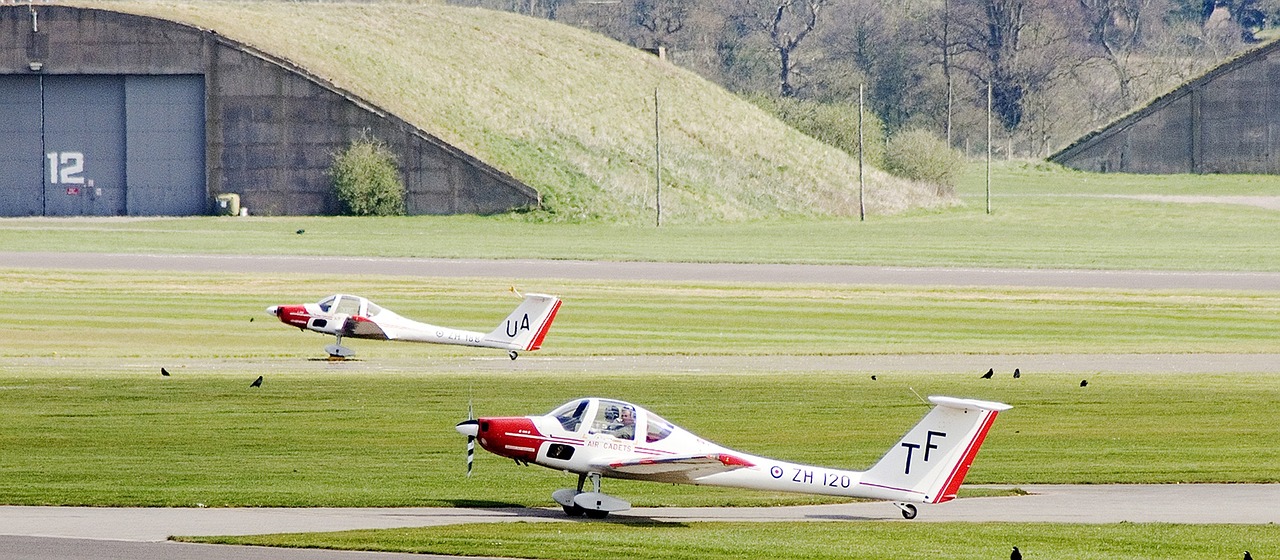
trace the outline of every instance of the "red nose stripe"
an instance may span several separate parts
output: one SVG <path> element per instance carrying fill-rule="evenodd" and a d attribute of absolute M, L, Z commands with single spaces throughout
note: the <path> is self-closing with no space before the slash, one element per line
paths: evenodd
<path fill-rule="evenodd" d="M 538 449 L 545 440 L 545 436 L 538 431 L 532 420 L 526 417 L 501 417 L 499 418 L 483 418 L 478 421 L 481 429 L 478 435 L 483 448 L 497 455 L 525 461 L 536 461 Z"/>
<path fill-rule="evenodd" d="M 306 311 L 304 305 L 283 305 L 278 307 L 277 311 L 277 315 L 282 322 L 288 324 L 295 326 L 302 327 L 306 326 L 310 316 Z"/>

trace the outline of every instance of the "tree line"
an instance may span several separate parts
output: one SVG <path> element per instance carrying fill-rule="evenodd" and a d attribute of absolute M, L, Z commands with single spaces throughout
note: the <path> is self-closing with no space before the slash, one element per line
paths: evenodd
<path fill-rule="evenodd" d="M 455 4 L 481 6 L 550 19 L 600 33 L 636 47 L 658 52 L 734 92 L 846 107 L 857 103 L 859 87 L 864 87 L 866 103 L 890 135 L 905 129 L 927 129 L 961 151 L 985 150 L 989 84 L 996 134 L 993 148 L 1010 155 L 1041 157 L 1256 44 L 1280 19 L 1280 0 L 452 0 Z"/>

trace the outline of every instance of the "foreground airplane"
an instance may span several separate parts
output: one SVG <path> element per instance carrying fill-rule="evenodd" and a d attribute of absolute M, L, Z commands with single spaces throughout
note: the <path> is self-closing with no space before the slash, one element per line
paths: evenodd
<path fill-rule="evenodd" d="M 336 336 L 336 343 L 325 348 L 332 358 L 345 358 L 354 355 L 354 351 L 341 345 L 343 337 L 447 344 L 504 349 L 512 360 L 516 359 L 519 352 L 539 349 L 562 301 L 557 297 L 540 294 L 526 294 L 521 304 L 489 334 L 432 325 L 408 319 L 381 307 L 363 297 L 339 294 L 324 299 L 317 303 L 269 306 L 266 311 L 286 324 L 297 327 Z"/>
<path fill-rule="evenodd" d="M 601 398 L 584 398 L 567 403 L 544 416 L 478 418 L 464 421 L 455 426 L 459 433 L 478 440 L 484 449 L 524 464 L 530 463 L 579 474 L 577 489 L 559 489 L 551 495 L 569 516 L 605 517 L 608 512 L 630 509 L 630 503 L 600 492 L 601 477 L 891 500 L 908 520 L 916 517 L 917 509 L 912 503 L 940 503 L 952 500 L 998 413 L 1012 407 L 1003 403 L 935 396 L 928 398 L 936 406 L 871 468 L 864 472 L 833 469 L 785 462 L 738 452 L 706 441 L 638 406 L 621 401 Z M 584 492 L 585 481 L 591 480 L 591 491 Z"/>

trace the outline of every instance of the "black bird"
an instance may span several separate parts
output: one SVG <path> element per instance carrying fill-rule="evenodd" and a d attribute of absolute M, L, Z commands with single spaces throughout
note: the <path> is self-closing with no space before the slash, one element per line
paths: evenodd
<path fill-rule="evenodd" d="M 1243 560 L 1252 560 L 1251 553 L 1250 555 L 1249 551 L 1245 551 L 1244 554 Z"/>
<path fill-rule="evenodd" d="M 305 233 L 305 229 L 297 229 L 295 233 L 299 235 L 303 234 Z"/>
<path fill-rule="evenodd" d="M 162 366 L 161 371 L 162 376 L 170 376 L 170 373 L 163 367 Z"/>
<path fill-rule="evenodd" d="M 986 373 L 981 376 L 982 379 L 990 379 L 993 377 L 994 373 L 994 368 L 990 369 Z"/>
<path fill-rule="evenodd" d="M 1086 380 L 1082 380 L 1080 383 L 1080 387 L 1086 387 L 1088 383 L 1088 381 Z"/>
<path fill-rule="evenodd" d="M 877 380 L 877 376 L 876 375 L 872 375 L 871 378 L 872 381 Z"/>
<path fill-rule="evenodd" d="M 252 316 L 249 320 L 249 322 L 254 322 L 254 318 Z"/>
<path fill-rule="evenodd" d="M 1022 556 L 1017 546 L 1014 546 L 1010 555 L 1010 560 L 1022 560 Z"/>
<path fill-rule="evenodd" d="M 263 381 L 263 376 L 260 375 L 256 380 L 251 383 L 250 387 L 260 387 Z"/>
<path fill-rule="evenodd" d="M 1013 374 L 1013 378 L 1017 379 L 1021 377 L 1020 369 L 1016 368 Z"/>

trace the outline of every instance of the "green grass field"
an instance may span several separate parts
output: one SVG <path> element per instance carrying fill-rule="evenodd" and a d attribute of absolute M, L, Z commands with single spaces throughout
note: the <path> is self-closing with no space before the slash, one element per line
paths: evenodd
<path fill-rule="evenodd" d="M 520 289 L 557 294 L 566 300 L 541 355 L 788 355 L 1106 353 L 1270 353 L 1280 337 L 1280 294 L 1269 292 L 1213 292 L 1039 288 L 960 288 L 571 281 L 522 282 Z M 285 327 L 264 311 L 270 304 L 311 302 L 335 292 L 357 293 L 406 316 L 431 323 L 488 332 L 517 304 L 507 281 L 361 276 L 329 276 L 67 271 L 0 270 L 0 294 L 13 310 L 0 357 L 172 358 L 315 358 L 332 338 Z M 348 343 L 368 359 L 487 355 L 485 351 L 454 347 L 354 340 Z"/>
<path fill-rule="evenodd" d="M 548 505 L 551 491 L 575 483 L 570 475 L 480 454 L 473 478 L 463 478 L 463 440 L 452 427 L 465 417 L 468 399 L 480 415 L 541 414 L 574 397 L 601 393 L 647 405 L 666 418 L 712 440 L 743 451 L 814 464 L 863 469 L 875 462 L 927 409 L 910 391 L 999 400 L 1016 405 L 998 420 L 965 483 L 1095 483 L 1280 482 L 1280 427 L 1273 418 L 1280 401 L 1280 380 L 1274 375 L 1103 375 L 1080 389 L 1077 375 L 1039 373 L 1017 380 L 980 381 L 975 375 L 886 374 L 874 382 L 864 375 L 795 371 L 706 376 L 649 371 L 602 374 L 538 373 L 433 373 L 427 363 L 419 373 L 333 367 L 320 361 L 293 366 L 230 361 L 212 366 L 170 367 L 173 377 L 160 377 L 158 368 L 70 360 L 68 365 L 6 367 L 0 377 L 0 408 L 7 419 L 0 458 L 0 503 L 34 505 L 229 506 L 419 506 Z M 749 505 L 819 503 L 832 500 L 798 495 L 609 480 L 607 490 L 640 506 Z M 247 386 L 259 374 L 267 378 L 259 390 Z"/>
<path fill-rule="evenodd" d="M 336 217 L 132 219 L 110 220 L 24 219 L 0 220 L 0 251 L 60 251 L 388 256 L 395 257 L 526 258 L 709 262 L 782 262 L 910 266 L 1257 271 L 1280 271 L 1280 245 L 1271 241 L 1280 227 L 1280 212 L 1242 205 L 1165 203 L 1097 196 L 1102 195 L 1202 194 L 1280 196 L 1280 178 L 1268 176 L 1105 176 L 1021 163 L 1002 163 L 995 169 L 993 214 L 985 214 L 982 166 L 974 164 L 957 192 L 967 204 L 954 208 L 856 220 L 777 220 L 654 227 L 645 225 L 530 223 L 517 216 L 472 217 L 340 218 Z"/>
<path fill-rule="evenodd" d="M 1048 371 L 983 383 L 971 372 L 857 374 L 747 367 L 735 374 L 523 370 L 527 360 L 631 355 L 798 356 L 822 354 L 1273 353 L 1280 335 L 1280 294 L 1269 292 L 969 288 L 433 279 L 388 277 L 9 270 L 0 270 L 0 293 L 10 305 L 0 368 L 0 504 L 283 506 L 545 506 L 553 489 L 574 484 L 571 476 L 480 454 L 475 477 L 463 478 L 463 440 L 453 429 L 471 399 L 480 414 L 536 414 L 577 396 L 603 393 L 648 405 L 666 418 L 717 442 L 762 455 L 857 469 L 873 463 L 925 410 L 910 391 L 1001 400 L 1016 405 L 996 423 L 966 483 L 1280 482 L 1279 378 L 1264 374 L 1105 374 L 1078 388 L 1079 374 Z M 856 222 L 765 222 L 669 227 L 527 223 L 518 217 L 421 217 L 375 220 L 320 218 L 60 220 L 0 219 L 0 250 L 567 258 L 1061 268 L 1277 271 L 1276 212 L 1241 206 L 1168 204 L 1091 196 L 1107 194 L 1199 193 L 1269 195 L 1279 190 L 1273 177 L 1103 177 L 1013 163 L 999 167 L 994 214 L 983 213 L 980 175 L 971 174 L 959 191 L 967 206 Z M 862 557 L 1001 558 L 1014 543 L 1036 558 L 1228 558 L 1280 548 L 1275 528 L 1227 526 L 823 523 L 740 525 L 525 524 L 306 537 L 265 537 L 254 542 L 548 557 L 605 556 L 619 546 L 645 557 L 761 556 L 821 558 L 852 554 Z M 514 281 L 523 290 L 557 293 L 566 303 L 542 351 L 512 363 L 510 371 L 466 370 L 467 359 L 490 357 L 484 350 L 354 341 L 363 361 L 345 365 L 313 360 L 330 338 L 285 328 L 263 312 L 266 305 L 313 300 L 337 291 L 360 293 L 406 316 L 481 331 L 493 326 L 517 301 L 504 291 Z M 639 505 L 757 505 L 815 503 L 819 497 L 610 481 L 607 490 Z M 247 388 L 256 375 L 268 376 L 260 391 Z"/>
<path fill-rule="evenodd" d="M 319 535 L 282 535 L 204 539 L 194 541 L 266 545 L 556 559 L 603 558 L 660 558 L 677 560 L 715 558 L 767 558 L 790 560 L 861 558 L 869 560 L 987 558 L 1007 558 L 1012 546 L 1018 546 L 1025 558 L 1039 560 L 1215 560 L 1240 558 L 1247 548 L 1260 560 L 1266 552 L 1280 549 L 1280 532 L 1271 526 L 1134 524 L 1092 525 L 990 523 L 974 524 L 958 523 L 814 522 L 793 524 L 747 523 L 634 524 L 630 523 L 539 523 L 470 525 L 416 529 L 348 532 Z"/>

